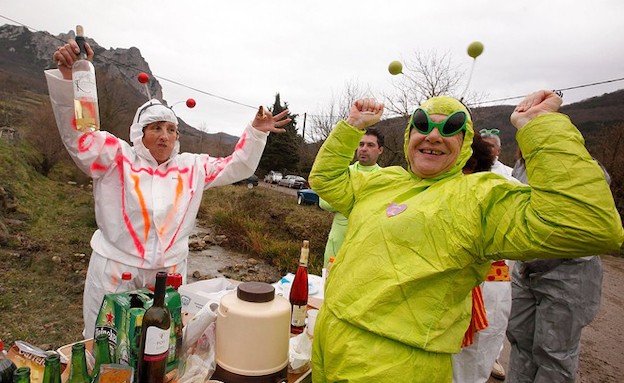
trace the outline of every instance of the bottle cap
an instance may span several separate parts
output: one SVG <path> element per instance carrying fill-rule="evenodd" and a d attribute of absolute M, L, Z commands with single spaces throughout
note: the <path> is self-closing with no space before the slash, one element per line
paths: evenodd
<path fill-rule="evenodd" d="M 167 277 L 167 285 L 171 286 L 177 290 L 182 284 L 182 275 L 179 273 L 169 273 Z"/>
<path fill-rule="evenodd" d="M 84 30 L 82 25 L 76 25 L 76 29 L 75 30 L 76 36 L 84 36 Z"/>
<path fill-rule="evenodd" d="M 132 278 L 132 273 L 128 272 L 123 272 L 122 275 L 121 279 L 124 280 L 131 280 Z"/>

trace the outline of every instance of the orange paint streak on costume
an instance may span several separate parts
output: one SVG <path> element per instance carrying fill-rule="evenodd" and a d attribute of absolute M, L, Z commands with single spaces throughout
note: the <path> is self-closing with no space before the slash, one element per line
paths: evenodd
<path fill-rule="evenodd" d="M 131 175 L 135 183 L 134 189 L 138 197 L 141 208 L 143 218 L 144 222 L 144 241 L 147 241 L 148 235 L 150 228 L 150 224 L 149 215 L 146 207 L 144 198 L 140 189 L 140 184 L 138 175 Z"/>
<path fill-rule="evenodd" d="M 173 207 L 169 211 L 165 220 L 164 224 L 159 231 L 160 236 L 162 236 L 164 232 L 170 224 L 174 218 L 179 204 L 180 198 L 184 189 L 183 181 L 181 175 L 178 175 L 176 188 L 176 192 Z"/>

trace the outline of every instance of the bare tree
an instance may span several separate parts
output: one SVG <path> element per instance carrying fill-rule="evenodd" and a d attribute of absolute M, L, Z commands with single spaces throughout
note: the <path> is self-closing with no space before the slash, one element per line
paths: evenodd
<path fill-rule="evenodd" d="M 454 64 L 449 53 L 439 54 L 434 51 L 424 53 L 415 51 L 413 59 L 405 60 L 403 64 L 403 73 L 395 77 L 393 93 L 384 95 L 386 109 L 390 112 L 407 118 L 416 107 L 429 98 L 441 95 L 447 95 L 459 98 L 463 96 L 464 100 L 475 100 L 479 98 L 473 91 L 466 95 L 459 94 L 463 90 L 462 86 L 466 80 L 464 71 Z"/>
<path fill-rule="evenodd" d="M 603 133 L 596 141 L 600 143 L 593 152 L 596 153 L 596 157 L 602 164 L 610 175 L 611 181 L 610 187 L 620 214 L 624 216 L 624 164 L 621 160 L 621 153 L 624 152 L 624 123 L 618 122 L 614 124 L 603 128 Z"/>
<path fill-rule="evenodd" d="M 311 137 L 313 141 L 323 141 L 327 138 L 338 121 L 347 117 L 349 113 L 352 103 L 356 100 L 365 97 L 372 97 L 372 92 L 368 85 L 364 86 L 360 85 L 354 80 L 345 81 L 343 92 L 338 95 L 333 95 L 330 102 L 317 113 L 309 116 L 311 123 Z"/>
<path fill-rule="evenodd" d="M 45 98 L 40 106 L 33 108 L 31 113 L 28 118 L 26 124 L 28 127 L 26 131 L 26 138 L 43 156 L 39 170 L 43 175 L 47 176 L 51 169 L 60 161 L 65 159 L 69 161 L 69 156 L 66 151 L 59 135 L 51 105 L 49 99 Z"/>

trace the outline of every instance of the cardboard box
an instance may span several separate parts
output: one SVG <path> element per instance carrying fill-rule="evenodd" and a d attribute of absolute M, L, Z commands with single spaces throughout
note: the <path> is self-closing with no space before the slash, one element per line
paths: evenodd
<path fill-rule="evenodd" d="M 108 334 L 112 362 L 131 366 L 136 370 L 139 353 L 143 314 L 153 304 L 153 293 L 147 289 L 138 289 L 138 290 L 106 295 L 103 300 L 96 322 L 94 337 L 102 333 Z M 167 361 L 167 371 L 171 371 L 177 367 L 182 339 L 182 330 L 181 303 L 180 296 L 176 290 L 171 287 L 166 287 L 165 304 L 171 314 L 171 326 L 169 348 L 169 353 Z"/>

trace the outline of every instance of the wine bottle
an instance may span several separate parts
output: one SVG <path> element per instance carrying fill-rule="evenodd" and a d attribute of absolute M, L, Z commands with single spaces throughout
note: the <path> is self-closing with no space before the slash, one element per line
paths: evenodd
<path fill-rule="evenodd" d="M 161 383 L 165 381 L 165 376 L 166 366 L 169 348 L 170 334 L 170 325 L 171 321 L 170 314 L 164 303 L 167 277 L 167 272 L 158 272 L 156 276 L 153 305 L 147 309 L 143 317 L 142 324 L 142 329 L 139 352 L 138 367 L 138 379 L 139 383 Z"/>
<path fill-rule="evenodd" d="M 304 240 L 301 250 L 299 265 L 293 281 L 291 287 L 289 299 L 292 306 L 291 319 L 291 333 L 296 334 L 302 333 L 305 327 L 305 323 L 308 299 L 308 270 L 307 268 L 309 252 L 309 241 Z"/>
<path fill-rule="evenodd" d="M 47 356 L 45 360 L 45 366 L 43 378 L 42 383 L 61 383 L 60 356 L 55 353 Z"/>
<path fill-rule="evenodd" d="M 6 356 L 2 340 L 0 338 L 0 383 L 11 383 L 13 380 L 13 375 L 16 368 L 15 364 Z"/>
<path fill-rule="evenodd" d="M 85 351 L 85 343 L 76 343 L 72 345 L 72 354 L 71 359 L 70 372 L 69 377 L 66 383 L 90 383 L 90 377 L 87 370 L 87 367 Z"/>
<path fill-rule="evenodd" d="M 110 350 L 108 334 L 104 333 L 96 335 L 95 342 L 95 365 L 92 372 L 92 381 L 96 382 L 100 371 L 101 364 L 111 364 Z"/>
<path fill-rule="evenodd" d="M 72 77 L 74 93 L 74 106 L 76 129 L 82 132 L 92 132 L 100 129 L 98 102 L 95 71 L 93 64 L 87 58 L 87 54 L 85 46 L 85 39 L 82 25 L 76 25 L 76 42 L 80 49 L 79 59 L 72 65 Z"/>
<path fill-rule="evenodd" d="M 13 382 L 16 383 L 30 383 L 30 368 L 26 367 L 19 367 L 14 371 L 13 378 Z"/>

